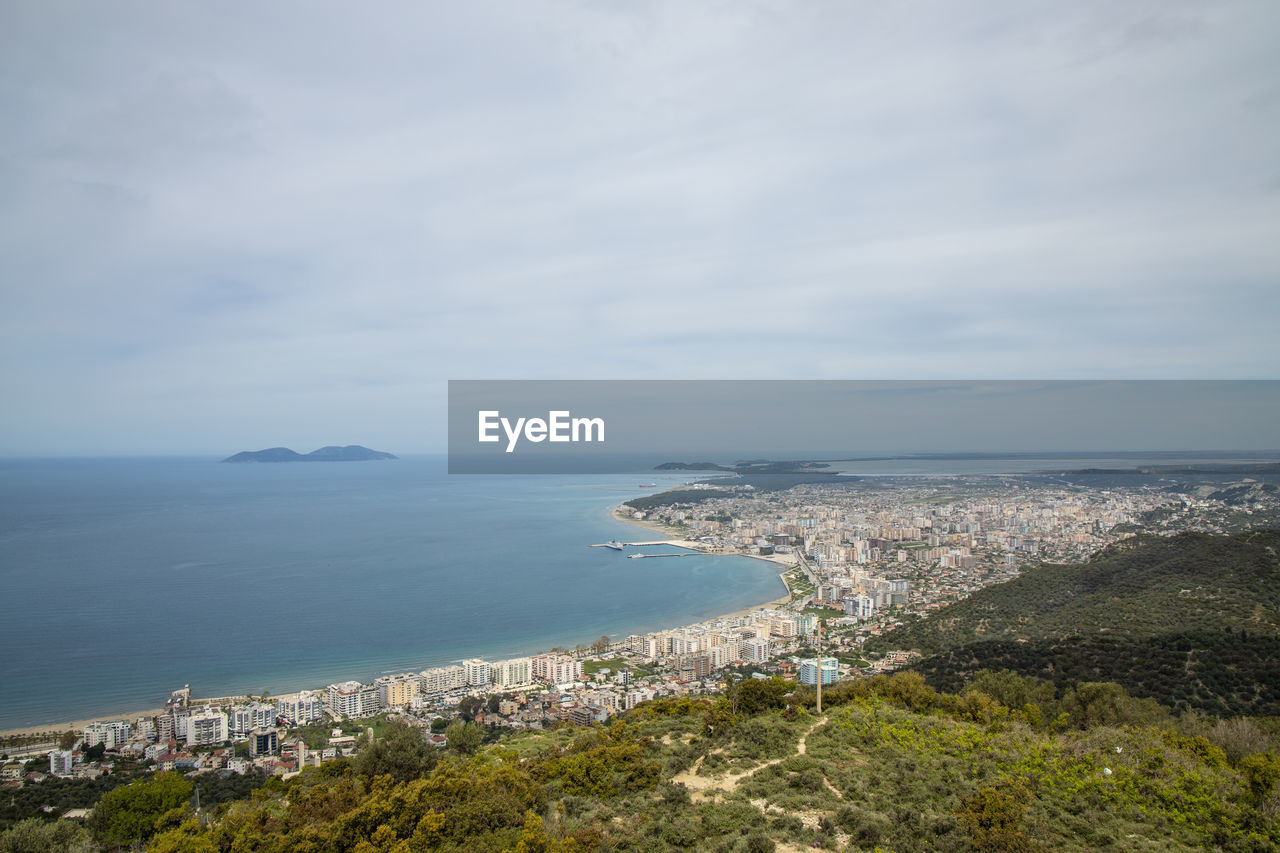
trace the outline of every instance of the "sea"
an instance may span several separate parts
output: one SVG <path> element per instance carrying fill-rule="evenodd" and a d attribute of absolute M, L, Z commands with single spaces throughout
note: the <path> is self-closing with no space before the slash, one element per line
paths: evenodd
<path fill-rule="evenodd" d="M 706 476 L 692 473 L 449 476 L 443 457 L 353 463 L 227 464 L 208 458 L 0 459 L 0 730 L 102 717 L 161 706 L 171 691 L 189 684 L 195 697 L 288 692 L 454 663 L 471 656 L 494 660 L 684 625 L 784 595 L 776 564 L 746 557 L 705 555 L 638 560 L 591 543 L 660 540 L 660 534 L 611 518 L 610 509 L 625 500 Z M 1222 456 L 1055 455 L 1039 459 L 885 457 L 835 464 L 832 469 L 877 476 L 1000 473 L 1196 460 L 1223 461 Z M 645 553 L 682 553 L 667 545 Z"/>

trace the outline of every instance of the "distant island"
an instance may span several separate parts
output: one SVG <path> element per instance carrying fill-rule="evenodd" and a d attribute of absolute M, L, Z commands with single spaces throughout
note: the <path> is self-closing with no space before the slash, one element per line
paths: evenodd
<path fill-rule="evenodd" d="M 288 448 L 283 447 L 269 448 L 264 450 L 239 452 L 221 461 L 232 463 L 277 462 L 343 462 L 399 459 L 395 455 L 370 449 L 359 445 L 326 446 L 306 454 L 300 454 Z"/>
<path fill-rule="evenodd" d="M 692 463 L 678 462 L 666 462 L 659 465 L 655 466 L 654 470 L 709 470 L 731 472 L 735 469 L 710 462 L 696 462 Z"/>

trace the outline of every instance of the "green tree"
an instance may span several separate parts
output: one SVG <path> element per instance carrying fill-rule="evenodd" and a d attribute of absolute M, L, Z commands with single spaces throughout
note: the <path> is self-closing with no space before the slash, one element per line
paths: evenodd
<path fill-rule="evenodd" d="M 793 689 L 793 684 L 780 678 L 774 677 L 767 679 L 748 678 L 729 689 L 729 697 L 733 713 L 752 715 L 765 711 L 784 707 L 786 703 L 785 695 Z"/>
<path fill-rule="evenodd" d="M 477 751 L 483 742 L 484 738 L 484 730 L 480 725 L 455 719 L 445 730 L 448 749 L 461 755 L 469 755 Z"/>
<path fill-rule="evenodd" d="M 435 749 L 426 742 L 424 730 L 399 720 L 392 720 L 384 731 L 382 737 L 374 739 L 368 734 L 362 736 L 359 750 L 354 760 L 354 767 L 357 773 L 368 778 L 384 775 L 390 776 L 397 781 L 404 782 L 426 775 L 435 767 L 438 759 Z"/>
<path fill-rule="evenodd" d="M 88 832 L 80 826 L 66 820 L 48 821 L 37 816 L 20 821 L 0 835 L 0 853 L 89 853 L 93 848 Z"/>
<path fill-rule="evenodd" d="M 458 710 L 459 716 L 465 721 L 470 722 L 484 706 L 484 700 L 478 697 L 468 696 L 462 699 L 459 703 Z"/>
<path fill-rule="evenodd" d="M 192 790 L 192 784 L 175 773 L 159 773 L 152 779 L 131 784 L 108 792 L 91 814 L 89 822 L 90 829 L 99 841 L 109 846 L 123 846 L 147 838 L 154 833 L 157 821 L 173 809 L 181 808 L 188 803 Z"/>

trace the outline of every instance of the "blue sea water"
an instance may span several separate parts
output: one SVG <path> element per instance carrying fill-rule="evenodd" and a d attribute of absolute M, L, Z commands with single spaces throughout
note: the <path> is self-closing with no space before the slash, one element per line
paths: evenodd
<path fill-rule="evenodd" d="M 170 691 L 189 682 L 195 696 L 287 691 L 445 664 L 471 655 L 494 659 L 684 624 L 774 598 L 785 592 L 774 565 L 751 558 L 716 556 L 637 561 L 590 543 L 660 539 L 660 535 L 610 518 L 609 509 L 627 498 L 656 490 L 638 488 L 641 482 L 677 483 L 687 476 L 447 476 L 442 458 L 370 463 L 228 465 L 205 459 L 7 460 L 0 466 L 0 730 L 160 706 Z"/>

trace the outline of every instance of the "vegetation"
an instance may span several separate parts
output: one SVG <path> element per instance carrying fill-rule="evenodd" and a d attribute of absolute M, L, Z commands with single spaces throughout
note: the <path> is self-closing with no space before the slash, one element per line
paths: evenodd
<path fill-rule="evenodd" d="M 953 690 L 979 669 L 1007 669 L 1052 680 L 1061 685 L 1082 681 L 1115 681 L 1134 694 L 1154 698 L 1170 708 L 1220 714 L 1280 714 L 1280 563 L 1276 555 L 1280 532 L 1262 531 L 1228 537 L 1189 533 L 1171 537 L 1141 536 L 1113 545 L 1083 564 L 1034 567 L 1013 581 L 984 589 L 925 620 L 913 622 L 868 642 L 868 650 L 916 649 L 928 656 L 915 666 L 937 688 Z"/>
<path fill-rule="evenodd" d="M 89 822 L 100 850 L 141 841 L 150 851 L 349 851 L 617 851 L 823 849 L 872 850 L 1093 850 L 1121 846 L 1138 837 L 1149 850 L 1272 850 L 1280 846 L 1280 764 L 1271 722 L 1172 714 L 1155 702 L 1133 697 L 1116 684 L 1079 684 L 1067 689 L 1012 673 L 983 671 L 954 693 L 939 693 L 914 672 L 845 681 L 824 690 L 824 716 L 815 715 L 813 691 L 780 679 L 743 679 L 722 696 L 669 698 L 643 704 L 608 726 L 521 733 L 469 753 L 449 752 L 409 772 L 422 741 L 410 727 L 394 723 L 364 748 L 374 758 L 335 761 L 285 780 L 273 778 L 250 796 L 215 806 L 202 821 L 190 810 L 190 782 L 170 773 L 111 792 Z M 16 825 L 0 837 L 0 850 L 93 850 L 84 831 L 37 820 Z"/>
<path fill-rule="evenodd" d="M 381 776 L 388 776 L 396 781 L 407 782 L 425 775 L 433 769 L 438 758 L 435 748 L 427 744 L 425 730 L 400 721 L 392 721 L 379 739 L 367 734 L 362 737 L 353 765 L 357 774 L 369 779 Z"/>

